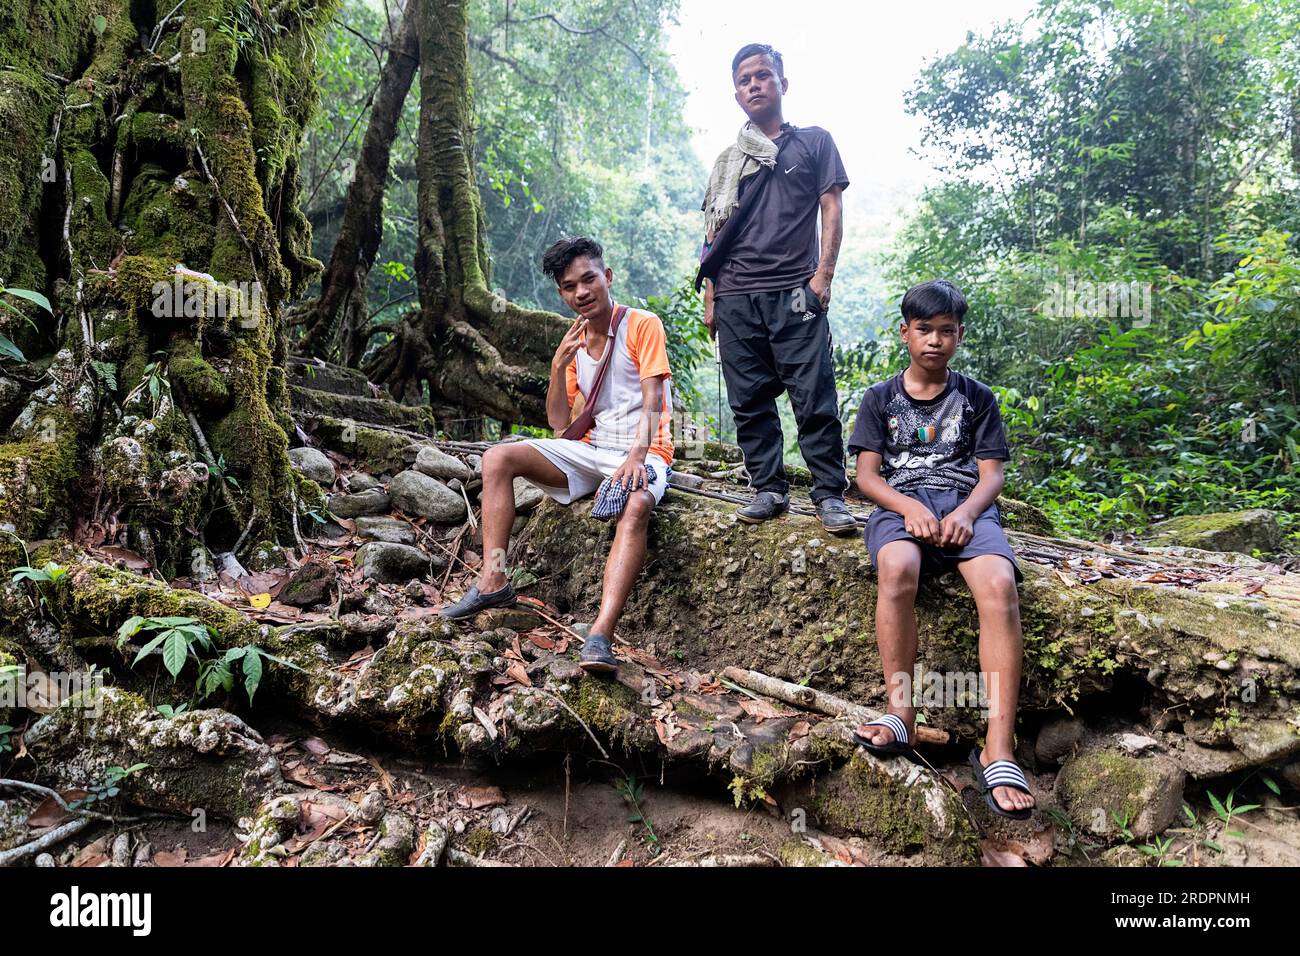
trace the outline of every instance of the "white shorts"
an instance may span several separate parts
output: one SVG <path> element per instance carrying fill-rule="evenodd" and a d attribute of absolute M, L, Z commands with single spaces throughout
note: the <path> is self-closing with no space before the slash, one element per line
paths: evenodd
<path fill-rule="evenodd" d="M 567 476 L 568 488 L 551 487 L 534 481 L 529 481 L 561 504 L 569 504 L 596 491 L 603 480 L 613 475 L 627 459 L 627 450 L 597 447 L 585 441 L 558 438 L 552 439 L 526 439 L 520 443 L 535 448 L 554 465 Z M 656 479 L 645 488 L 653 494 L 656 504 L 660 501 L 667 487 L 669 466 L 655 453 L 647 452 L 646 463 L 655 465 Z"/>

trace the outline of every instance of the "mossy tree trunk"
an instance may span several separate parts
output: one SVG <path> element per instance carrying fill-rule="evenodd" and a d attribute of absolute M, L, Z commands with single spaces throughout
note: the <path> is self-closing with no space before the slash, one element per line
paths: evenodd
<path fill-rule="evenodd" d="M 417 278 L 421 308 L 378 330 L 393 336 L 364 366 L 370 380 L 386 385 L 397 398 L 418 404 L 426 398 L 442 417 L 475 418 L 488 415 L 504 422 L 545 423 L 545 398 L 551 358 L 567 324 L 555 313 L 521 309 L 491 289 L 484 214 L 475 183 L 468 48 L 467 0 L 419 0 L 420 98 Z"/>
<path fill-rule="evenodd" d="M 8 327 L 30 360 L 7 368 L 19 385 L 18 398 L 0 412 L 0 525 L 21 537 L 82 531 L 84 540 L 129 544 L 165 572 L 191 561 L 198 537 L 215 551 L 237 542 L 290 535 L 299 490 L 287 465 L 288 411 L 282 309 L 321 269 L 310 256 L 310 227 L 299 208 L 298 156 L 303 127 L 316 101 L 316 40 L 335 9 L 335 0 L 188 0 L 182 5 L 135 0 L 73 0 L 58 4 L 20 0 L 1 15 L 0 136 L 22 148 L 0 168 L 0 260 L 6 282 L 48 293 L 55 315 L 34 331 L 17 322 Z M 225 287 L 241 283 L 244 296 L 235 298 Z"/>

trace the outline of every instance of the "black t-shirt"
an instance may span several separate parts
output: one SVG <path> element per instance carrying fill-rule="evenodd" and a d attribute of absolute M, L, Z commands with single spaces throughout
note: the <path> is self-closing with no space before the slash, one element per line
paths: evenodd
<path fill-rule="evenodd" d="M 764 175 L 772 178 L 749 215 L 720 268 L 714 286 L 714 295 L 788 290 L 800 287 L 815 273 L 820 255 L 817 226 L 821 195 L 836 185 L 846 188 L 849 181 L 831 134 L 818 127 L 797 128 L 787 125 L 774 142 L 781 150 L 776 168 L 746 177 L 740 184 L 740 197 Z"/>
<path fill-rule="evenodd" d="M 852 457 L 865 450 L 882 454 L 881 475 L 892 488 L 903 493 L 918 487 L 956 490 L 967 495 L 979 481 L 977 458 L 1009 460 L 1010 456 L 997 398 L 988 386 L 950 369 L 946 388 L 935 398 L 924 401 L 912 397 L 905 389 L 901 372 L 891 379 L 872 386 L 865 392 L 847 448 Z"/>

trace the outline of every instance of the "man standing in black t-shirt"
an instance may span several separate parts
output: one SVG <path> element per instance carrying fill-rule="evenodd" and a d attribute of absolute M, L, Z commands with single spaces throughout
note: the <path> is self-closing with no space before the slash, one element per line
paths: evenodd
<path fill-rule="evenodd" d="M 753 524 L 779 515 L 789 508 L 789 485 L 782 462 L 784 442 L 775 399 L 788 390 L 796 418 L 801 452 L 815 480 L 811 496 L 823 525 L 834 534 L 853 534 L 858 526 L 842 500 L 847 485 L 827 314 L 832 280 L 842 234 L 842 191 L 849 182 L 831 135 L 819 127 L 797 128 L 783 121 L 782 98 L 788 87 L 780 54 L 767 45 L 751 44 L 741 49 L 732 61 L 735 99 L 749 118 L 735 143 L 718 156 L 704 201 L 707 237 L 701 269 L 704 280 L 705 323 L 718 341 L 729 400 L 755 499 L 737 511 L 739 519 Z M 735 214 L 736 218 L 722 240 L 722 229 Z M 817 222 L 819 211 L 823 222 L 819 244 Z"/>

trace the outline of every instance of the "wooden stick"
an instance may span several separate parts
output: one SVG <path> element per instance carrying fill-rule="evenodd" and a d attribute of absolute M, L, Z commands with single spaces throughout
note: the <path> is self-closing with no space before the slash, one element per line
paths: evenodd
<path fill-rule="evenodd" d="M 845 700 L 823 691 L 771 677 L 758 672 L 729 665 L 722 672 L 722 676 L 735 683 L 790 705 L 835 717 L 850 717 L 865 722 L 877 719 L 881 716 L 880 712 Z M 950 739 L 948 732 L 918 724 L 915 731 L 916 742 L 937 745 L 947 744 Z"/>

